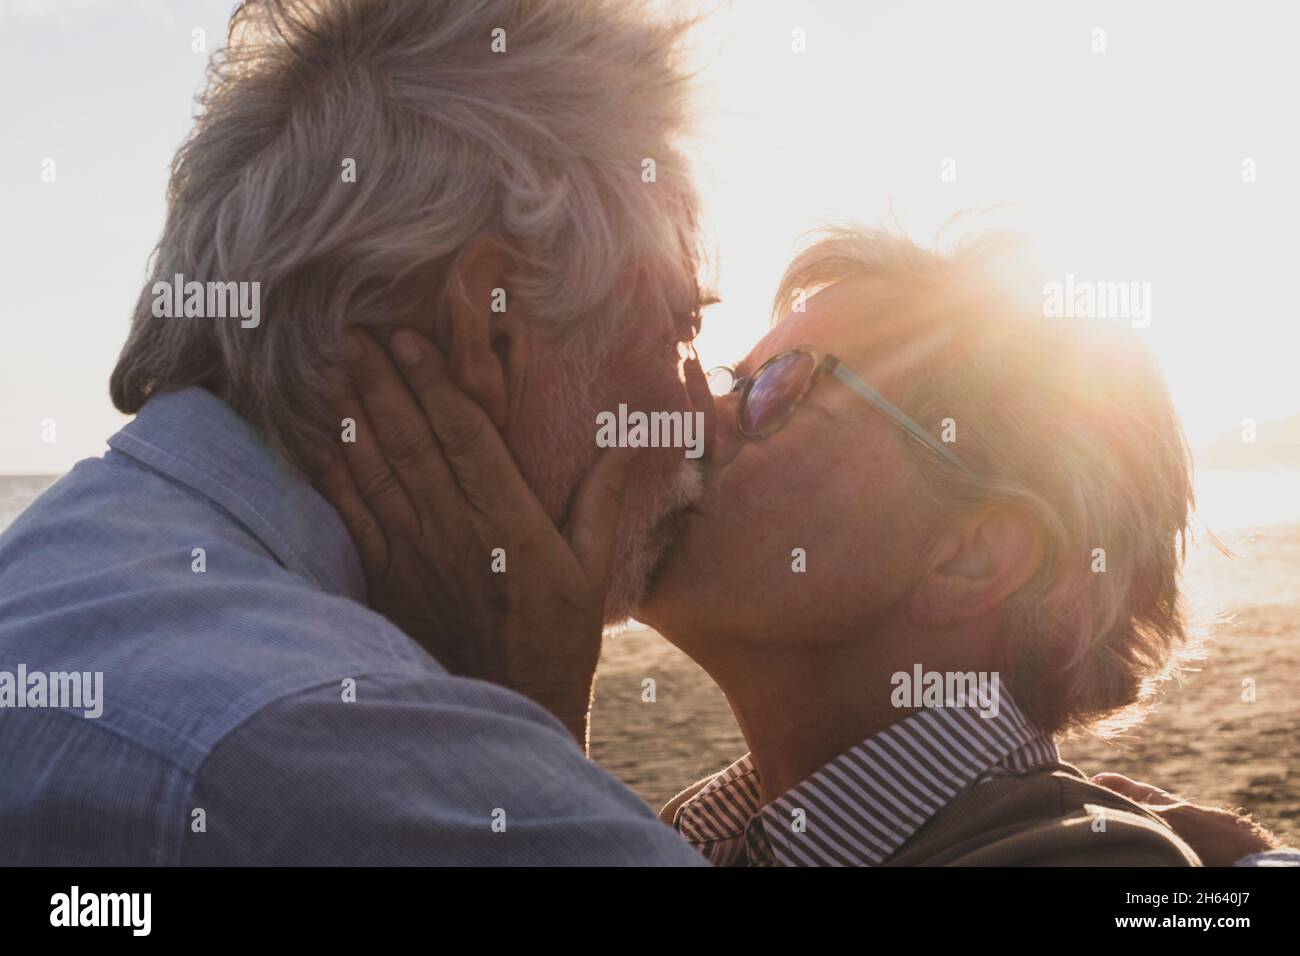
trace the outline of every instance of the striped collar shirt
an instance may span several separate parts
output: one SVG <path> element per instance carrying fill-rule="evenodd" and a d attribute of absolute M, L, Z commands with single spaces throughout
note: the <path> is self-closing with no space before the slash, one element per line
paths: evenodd
<path fill-rule="evenodd" d="M 973 707 L 924 708 L 859 743 L 766 806 L 761 806 L 757 771 L 748 754 L 720 773 L 682 804 L 673 821 L 680 834 L 716 866 L 870 866 L 882 864 L 963 788 L 994 777 L 1060 761 L 1052 736 L 1032 724 L 1004 691 L 997 714 L 984 719 Z"/>

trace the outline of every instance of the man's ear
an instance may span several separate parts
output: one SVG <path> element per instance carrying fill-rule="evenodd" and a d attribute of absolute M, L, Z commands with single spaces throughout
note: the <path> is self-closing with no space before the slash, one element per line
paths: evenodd
<path fill-rule="evenodd" d="M 498 427 L 504 427 L 507 421 L 508 397 L 506 382 L 506 357 L 515 351 L 503 340 L 518 323 L 508 323 L 506 319 L 509 303 L 505 293 L 505 276 L 510 261 L 497 242 L 490 237 L 483 237 L 468 244 L 454 263 L 449 283 L 448 334 L 449 368 L 456 383 L 480 404 Z"/>
<path fill-rule="evenodd" d="M 917 624 L 940 626 L 978 617 L 996 608 L 1025 584 L 1036 572 L 1043 558 L 1043 534 L 1039 523 L 1023 509 L 1000 505 L 989 507 L 944 532 L 933 548 L 926 570 L 909 598 L 908 614 Z"/>

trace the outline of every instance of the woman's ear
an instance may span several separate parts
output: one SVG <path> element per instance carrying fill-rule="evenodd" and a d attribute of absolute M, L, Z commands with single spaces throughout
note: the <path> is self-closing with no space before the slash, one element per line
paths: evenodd
<path fill-rule="evenodd" d="M 944 625 L 978 617 L 996 608 L 1028 582 L 1038 569 L 1043 558 L 1043 534 L 1039 523 L 1023 509 L 1009 506 L 991 506 L 944 533 L 932 550 L 930 562 L 909 600 L 908 614 L 917 622 L 932 626 Z"/>
<path fill-rule="evenodd" d="M 502 347 L 501 337 L 510 335 L 520 324 L 507 322 L 509 303 L 505 288 L 505 276 L 510 262 L 498 243 L 490 237 L 483 237 L 470 243 L 456 259 L 449 282 L 448 363 L 453 378 L 462 389 L 479 403 L 499 428 L 506 426 L 508 410 L 506 376 L 508 357 L 519 354 L 519 349 Z"/>

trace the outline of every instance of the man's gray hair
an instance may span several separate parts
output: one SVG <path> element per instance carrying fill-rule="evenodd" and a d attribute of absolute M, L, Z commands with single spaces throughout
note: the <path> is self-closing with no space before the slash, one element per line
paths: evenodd
<path fill-rule="evenodd" d="M 507 280 L 508 308 L 524 307 L 543 332 L 597 350 L 628 312 L 628 283 L 637 283 L 675 311 L 692 308 L 697 294 L 697 199 L 677 141 L 688 131 L 689 85 L 680 65 L 681 41 L 690 23 L 623 0 L 247 0 L 232 15 L 228 47 L 214 56 L 195 129 L 173 160 L 166 223 L 110 386 L 118 409 L 133 414 L 152 393 L 201 384 L 225 399 L 281 453 L 301 465 L 338 425 L 329 423 L 325 397 L 342 379 L 340 345 L 344 325 L 408 325 L 430 332 L 449 294 L 451 267 L 468 243 L 483 236 L 498 236 L 514 268 Z M 263 319 L 255 329 L 224 319 L 155 318 L 153 284 L 177 275 L 188 281 L 259 281 Z M 355 182 L 344 174 L 348 160 L 355 162 Z"/>

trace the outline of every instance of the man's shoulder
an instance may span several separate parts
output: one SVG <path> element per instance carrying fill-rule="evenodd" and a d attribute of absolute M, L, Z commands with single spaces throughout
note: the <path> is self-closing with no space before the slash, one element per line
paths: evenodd
<path fill-rule="evenodd" d="M 118 455 L 118 461 L 88 459 L 52 487 L 0 537 L 0 645 L 6 659 L 32 673 L 102 674 L 102 714 L 90 722 L 191 771 L 229 730 L 275 700 L 312 687 L 394 669 L 440 676 L 442 669 L 399 629 L 357 601 L 329 592 L 281 566 L 246 528 L 211 502 Z"/>
<path fill-rule="evenodd" d="M 129 863 L 702 863 L 699 857 L 657 821 L 641 801 L 587 759 L 555 718 L 519 694 L 488 683 L 450 675 L 401 631 L 359 602 L 313 582 L 310 559 L 295 574 L 276 560 L 274 533 L 294 536 L 285 553 L 320 537 L 294 533 L 285 505 L 257 533 L 211 500 L 128 462 L 104 460 L 79 466 L 0 537 L 0 653 L 31 673 L 99 675 L 101 714 L 45 706 L 7 711 L 0 723 L 0 778 L 6 782 L 6 801 L 0 801 L 0 830 L 24 834 L 0 849 L 0 862 Z M 241 508 L 251 522 L 268 501 Z"/>
<path fill-rule="evenodd" d="M 587 758 L 559 722 L 529 700 L 492 684 L 448 676 L 437 682 L 387 673 L 357 680 L 354 695 L 326 686 L 285 697 L 254 715 L 216 747 L 195 778 L 191 802 L 206 809 L 207 832 L 186 834 L 182 862 L 189 864 L 318 865 L 702 865 L 704 860 L 671 830 L 661 825 L 638 797 Z"/>

